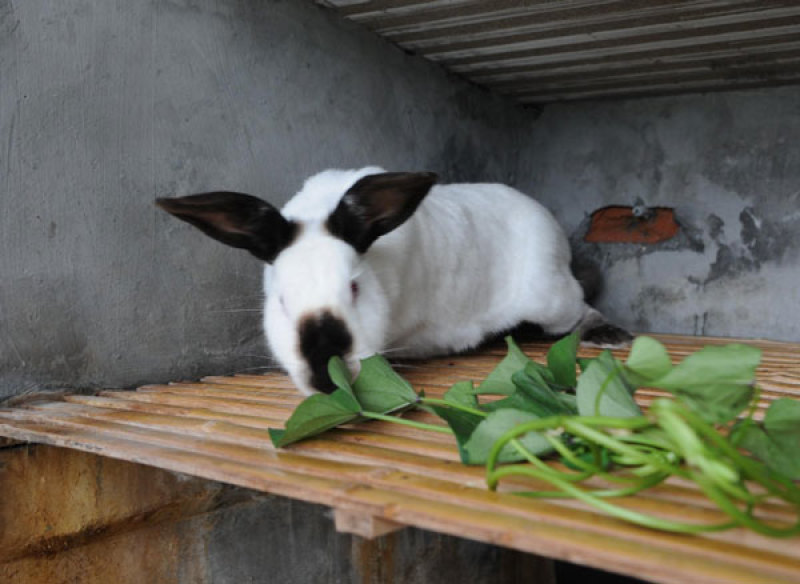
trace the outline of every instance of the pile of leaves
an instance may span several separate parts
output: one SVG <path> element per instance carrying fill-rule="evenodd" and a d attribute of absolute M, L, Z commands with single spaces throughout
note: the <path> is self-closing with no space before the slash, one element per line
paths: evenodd
<path fill-rule="evenodd" d="M 340 358 L 332 358 L 328 371 L 337 388 L 331 395 L 316 394 L 300 403 L 282 430 L 270 429 L 272 441 L 279 448 L 338 426 L 377 419 L 455 435 L 462 463 L 486 465 L 488 487 L 494 490 L 503 479 L 514 476 L 529 477 L 551 485 L 551 489 L 518 493 L 530 497 L 574 497 L 618 518 L 653 528 L 689 534 L 743 526 L 765 535 L 783 537 L 800 534 L 800 488 L 794 481 L 800 478 L 800 400 L 774 399 L 760 422 L 754 418 L 759 392 L 753 380 L 762 355 L 759 349 L 741 344 L 704 347 L 674 366 L 664 345 L 649 336 L 637 337 L 624 364 L 606 350 L 593 359 L 577 358 L 578 337 L 571 334 L 550 347 L 545 365 L 529 359 L 509 337 L 507 355 L 477 388 L 469 381 L 456 383 L 439 399 L 418 392 L 379 355 L 365 359 L 355 381 Z M 720 523 L 683 523 L 645 514 L 614 503 L 612 498 L 634 494 L 657 485 L 673 476 L 695 483 L 727 517 Z M 763 521 L 756 513 L 760 505 L 777 500 L 788 502 L 797 510 L 797 520 L 790 524 Z M 634 392 L 640 387 L 663 389 L 673 397 L 655 399 L 645 414 L 633 399 Z M 427 424 L 396 415 L 414 407 L 439 415 L 448 426 Z"/>

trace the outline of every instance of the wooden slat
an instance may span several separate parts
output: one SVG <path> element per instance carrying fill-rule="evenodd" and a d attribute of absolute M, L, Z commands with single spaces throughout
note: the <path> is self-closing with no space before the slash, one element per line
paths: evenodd
<path fill-rule="evenodd" d="M 106 391 L 97 396 L 68 396 L 62 401 L 31 404 L 23 408 L 0 410 L 0 436 L 78 449 L 331 506 L 340 529 L 369 537 L 410 525 L 498 544 L 661 582 L 796 582 L 800 569 L 800 539 L 773 540 L 741 529 L 700 536 L 681 536 L 644 529 L 606 517 L 581 503 L 569 499 L 531 500 L 511 494 L 514 489 L 547 489 L 548 485 L 526 478 L 509 479 L 496 494 L 486 490 L 483 468 L 460 465 L 453 437 L 378 421 L 344 427 L 280 451 L 273 448 L 266 429 L 282 426 L 301 399 L 283 374 L 215 376 L 196 382 L 150 385 L 135 391 Z M 398 364 L 398 368 L 417 387 L 438 397 L 457 379 L 482 379 L 504 354 L 504 346 L 496 345 L 474 354 Z M 674 479 L 651 490 L 618 502 L 627 508 L 685 521 L 718 521 L 721 515 L 693 484 Z M 762 408 L 778 397 L 800 397 L 800 345 L 753 340 L 765 355 L 758 374 L 763 389 Z M 706 344 L 725 344 L 729 339 L 659 336 L 676 361 Z M 785 504 L 773 503 L 760 510 L 761 518 L 789 521 L 797 512 Z M 547 346 L 528 342 L 523 348 L 534 358 L 543 362 Z M 663 393 L 643 389 L 637 399 L 645 406 Z M 441 424 L 433 415 L 413 411 L 408 417 Z M 581 349 L 584 356 L 597 355 L 598 349 Z"/>

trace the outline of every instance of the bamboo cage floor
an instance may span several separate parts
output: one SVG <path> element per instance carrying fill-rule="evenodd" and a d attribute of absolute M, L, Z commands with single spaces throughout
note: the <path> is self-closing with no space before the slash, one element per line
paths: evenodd
<path fill-rule="evenodd" d="M 615 520 L 571 499 L 525 499 L 510 491 L 547 486 L 519 478 L 502 484 L 497 493 L 486 490 L 483 468 L 461 465 L 454 440 L 446 435 L 377 421 L 342 428 L 284 449 L 273 449 L 267 428 L 280 428 L 301 399 L 285 375 L 276 372 L 262 375 L 211 376 L 198 381 L 145 386 L 135 391 L 104 391 L 96 395 L 68 395 L 61 400 L 38 402 L 0 411 L 0 437 L 81 450 L 329 506 L 339 530 L 373 538 L 407 525 L 463 537 L 660 582 L 767 583 L 800 581 L 800 538 L 770 539 L 740 528 L 696 537 L 654 531 Z M 416 388 L 436 397 L 460 379 L 482 380 L 505 353 L 504 347 L 494 346 L 472 354 L 402 363 L 397 368 Z M 684 521 L 718 520 L 719 514 L 695 486 L 672 479 L 659 487 L 617 501 L 630 508 Z M 764 351 L 758 374 L 762 408 L 776 397 L 800 397 L 800 344 L 746 340 Z M 653 335 L 665 343 L 676 361 L 705 345 L 733 342 L 729 339 L 667 335 Z M 764 517 L 780 520 L 793 516 L 789 505 L 774 504 L 764 509 Z M 522 343 L 526 354 L 543 362 L 548 344 Z M 636 398 L 644 408 L 660 393 L 640 390 Z M 421 412 L 408 416 L 431 423 L 439 420 Z M 581 356 L 595 356 L 597 349 L 581 348 Z M 628 351 L 614 351 L 622 359 Z"/>

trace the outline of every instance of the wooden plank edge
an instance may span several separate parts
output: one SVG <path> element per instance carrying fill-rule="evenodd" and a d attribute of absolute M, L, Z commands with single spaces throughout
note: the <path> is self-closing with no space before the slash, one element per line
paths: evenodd
<path fill-rule="evenodd" d="M 335 526 L 338 532 L 356 535 L 368 539 L 374 539 L 394 532 L 406 527 L 406 525 L 378 516 L 363 513 L 363 512 L 345 507 L 338 507 L 334 509 L 334 518 Z"/>

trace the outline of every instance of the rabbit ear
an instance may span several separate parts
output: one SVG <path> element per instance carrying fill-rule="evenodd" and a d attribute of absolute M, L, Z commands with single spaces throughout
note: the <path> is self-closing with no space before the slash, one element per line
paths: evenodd
<path fill-rule="evenodd" d="M 160 198 L 155 201 L 158 206 L 176 217 L 193 225 L 211 237 L 229 246 L 245 249 L 257 257 L 269 263 L 293 240 L 297 230 L 297 224 L 289 221 L 272 205 L 254 196 L 239 193 L 219 191 L 176 198 Z"/>
<path fill-rule="evenodd" d="M 438 178 L 434 173 L 382 173 L 367 176 L 360 179 L 347 191 L 326 223 L 331 233 L 353 246 L 360 253 L 364 253 L 376 239 L 398 227 L 411 216 Z"/>

